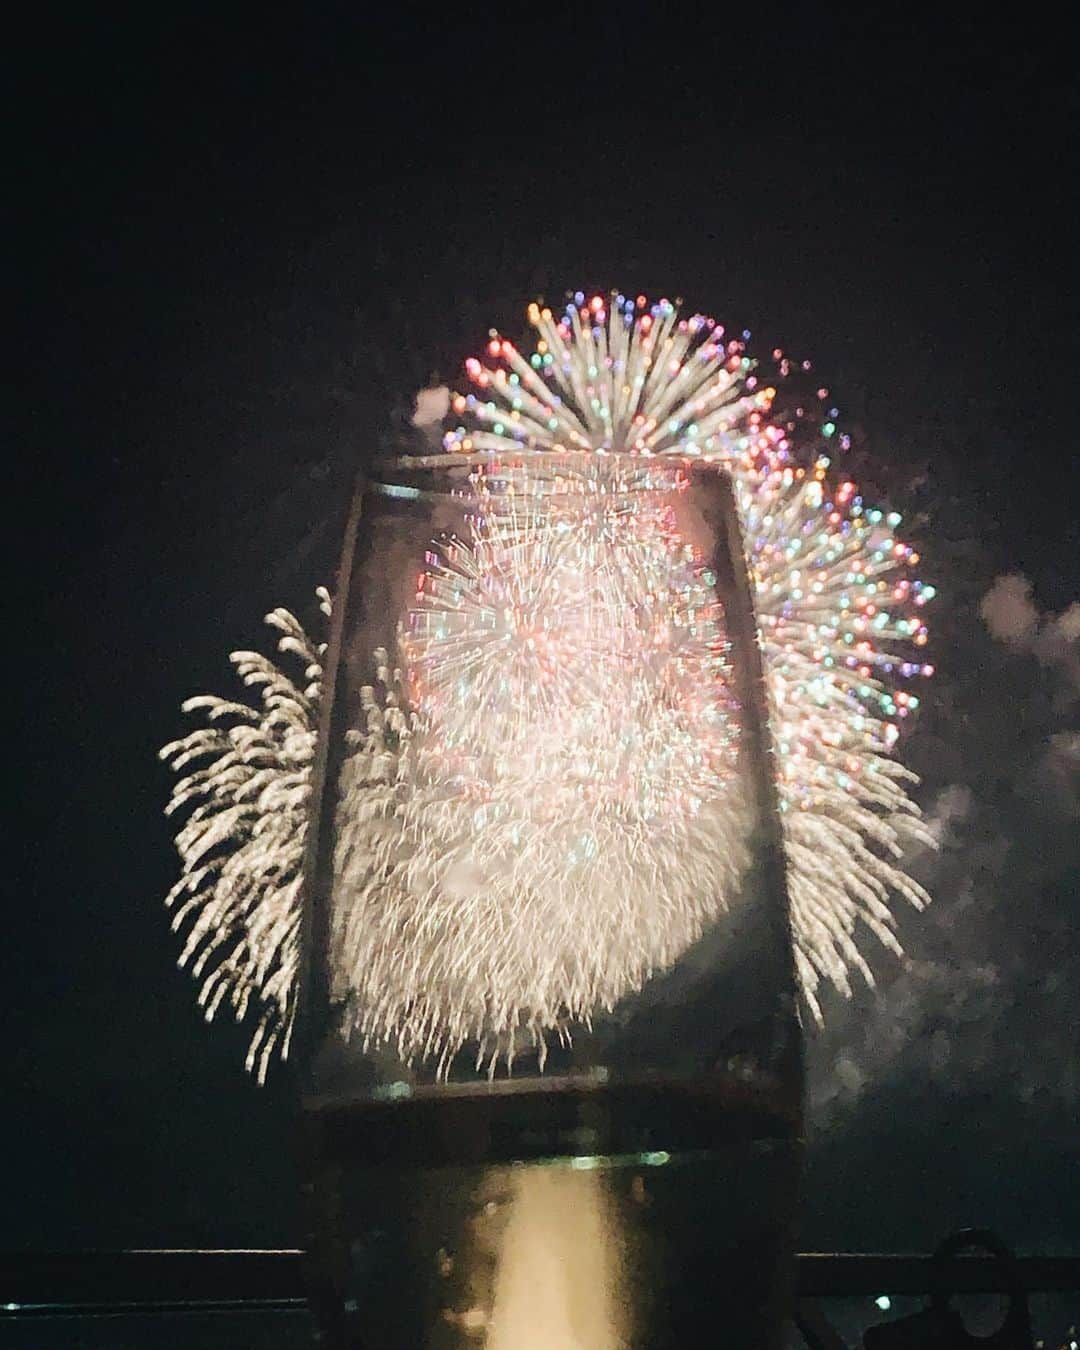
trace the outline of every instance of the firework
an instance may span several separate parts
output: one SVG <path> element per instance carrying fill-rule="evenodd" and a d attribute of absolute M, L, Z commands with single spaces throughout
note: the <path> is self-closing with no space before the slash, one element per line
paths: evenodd
<path fill-rule="evenodd" d="M 616 481 L 588 514 L 560 500 L 549 513 L 503 501 L 474 517 L 470 542 L 450 542 L 443 557 L 433 553 L 400 642 L 404 671 L 382 667 L 382 697 L 365 690 L 365 738 L 346 770 L 337 825 L 334 991 L 366 1042 L 391 1042 L 404 1060 L 436 1057 L 441 1071 L 466 1041 L 491 1070 L 523 1041 L 545 1054 L 545 1037 L 608 1009 L 678 958 L 724 907 L 746 862 L 745 825 L 734 775 L 734 724 L 719 606 L 699 557 L 675 537 L 668 510 L 651 507 L 639 516 L 623 510 L 625 487 Z M 400 719 L 404 701 L 414 710 L 410 721 Z"/>
<path fill-rule="evenodd" d="M 287 1054 L 295 1013 L 303 853 L 309 825 L 310 792 L 324 647 L 312 643 L 293 614 L 277 608 L 265 620 L 281 634 L 277 649 L 299 662 L 305 683 L 299 684 L 260 652 L 236 651 L 229 658 L 246 687 L 260 690 L 259 708 L 205 694 L 185 701 L 183 711 L 204 713 L 209 724 L 162 748 L 159 757 L 184 776 L 174 784 L 166 814 L 194 807 L 176 837 L 182 874 L 165 901 L 173 911 L 173 928 L 185 937 L 179 961 L 200 983 L 199 1001 L 209 1022 L 225 1003 L 240 1022 L 253 1010 L 256 1021 L 246 1065 L 262 1081 L 274 1050 Z M 321 587 L 318 593 L 324 613 L 329 613 L 329 594 Z"/>
<path fill-rule="evenodd" d="M 432 1059 L 442 1072 L 466 1041 L 489 1067 L 566 1030 L 614 1004 L 675 961 L 740 890 L 747 820 L 736 777 L 735 710 L 727 682 L 723 616 L 686 507 L 686 466 L 709 463 L 731 474 L 747 547 L 771 706 L 798 971 L 809 1006 L 818 1015 L 822 979 L 849 994 L 851 969 L 874 978 L 860 947 L 864 931 L 898 952 L 890 903 L 896 895 L 920 907 L 929 897 L 902 869 L 905 846 L 927 836 L 908 790 L 914 778 L 893 756 L 902 719 L 919 706 L 911 680 L 927 674 L 922 606 L 934 593 L 911 574 L 918 556 L 895 536 L 901 518 L 869 508 L 821 452 L 802 449 L 808 426 L 819 442 L 835 435 L 834 411 L 782 414 L 778 394 L 791 365 L 778 351 L 770 380 L 711 317 L 680 318 L 673 304 L 577 294 L 562 315 L 531 306 L 537 349 L 528 356 L 494 333 L 483 360 L 466 364 L 474 390 L 452 400 L 460 422 L 425 464 L 470 464 L 473 508 L 465 535 L 432 544 L 395 655 L 380 651 L 339 787 L 333 916 L 334 996 L 366 1044 L 390 1043 L 404 1060 Z M 243 678 L 263 686 L 261 710 L 207 698 L 192 701 L 213 723 L 162 752 L 178 769 L 200 755 L 205 767 L 176 786 L 170 809 L 199 803 L 177 839 L 185 872 L 171 898 L 187 936 L 182 960 L 201 976 L 208 1017 L 227 999 L 239 1018 L 254 1003 L 260 1016 L 249 1062 L 261 1073 L 274 1044 L 288 1045 L 296 967 L 297 911 L 322 653 L 281 610 L 282 645 L 307 664 L 303 689 L 262 657 L 234 655 Z"/>
<path fill-rule="evenodd" d="M 556 452 L 614 453 L 641 456 L 718 454 L 728 450 L 743 434 L 748 416 L 769 402 L 767 393 L 758 389 L 742 340 L 725 340 L 723 326 L 700 314 L 680 321 L 676 307 L 664 299 L 652 307 L 624 296 L 585 298 L 580 292 L 557 321 L 550 309 L 531 304 L 528 319 L 538 332 L 536 351 L 526 360 L 511 341 L 493 332 L 487 354 L 502 364 L 493 368 L 472 357 L 465 368 L 479 392 L 456 397 L 452 407 L 472 423 L 446 435 L 446 449 L 505 454 L 523 449 Z"/>
<path fill-rule="evenodd" d="M 445 436 L 446 451 L 475 458 L 514 457 L 556 461 L 566 450 L 635 464 L 702 463 L 722 467 L 734 482 L 754 588 L 772 713 L 799 975 L 810 1007 L 820 1017 L 817 992 L 822 976 L 847 995 L 852 967 L 874 982 L 856 939 L 861 928 L 899 952 L 889 901 L 894 894 L 921 908 L 930 897 L 898 864 L 907 843 L 932 843 L 907 789 L 916 778 L 891 755 L 903 719 L 920 704 L 906 684 L 933 671 L 919 658 L 928 638 L 921 608 L 935 592 L 909 573 L 919 556 L 894 535 L 902 517 L 866 507 L 853 482 L 828 483 L 828 454 L 800 455 L 799 441 L 812 422 L 778 412 L 777 387 L 789 376 L 793 363 L 775 350 L 775 383 L 765 380 L 745 350 L 749 334 L 733 336 L 704 314 L 682 318 L 666 299 L 650 305 L 643 296 L 587 297 L 578 291 L 559 316 L 534 303 L 528 316 L 537 334 L 536 350 L 526 359 L 511 341 L 493 332 L 487 349 L 490 365 L 474 358 L 465 366 L 475 390 L 452 401 L 463 423 Z M 825 441 L 836 435 L 833 409 L 812 428 Z"/>
<path fill-rule="evenodd" d="M 573 781 L 573 794 L 587 809 L 608 790 L 669 804 L 668 818 L 684 813 L 691 798 L 710 795 L 730 767 L 733 724 L 727 716 L 727 674 L 721 609 L 702 559 L 677 533 L 670 500 L 687 482 L 667 472 L 661 490 L 626 484 L 614 465 L 608 472 L 567 479 L 575 491 L 536 496 L 530 471 L 501 477 L 496 488 L 480 475 L 468 543 L 452 539 L 428 556 L 413 606 L 402 624 L 400 646 L 411 702 L 447 752 L 476 767 L 481 780 L 513 781 L 541 801 Z M 656 744 L 647 763 L 613 767 L 628 744 Z M 693 708 L 703 719 L 693 732 L 678 729 Z M 621 730 L 604 740 L 597 733 L 616 717 Z M 616 705 L 636 709 L 632 718 L 615 712 Z M 584 750 L 584 768 L 572 767 Z"/>
<path fill-rule="evenodd" d="M 918 610 L 935 592 L 905 574 L 914 552 L 892 536 L 900 517 L 865 508 L 849 482 L 826 494 L 825 465 L 819 463 L 811 475 L 773 468 L 756 483 L 740 479 L 738 495 L 754 567 L 757 613 L 770 692 L 797 957 L 803 989 L 814 1012 L 821 1016 L 815 992 L 821 976 L 849 995 L 848 969 L 855 968 L 872 985 L 873 975 L 855 940 L 861 926 L 899 955 L 889 900 L 898 894 L 919 909 L 930 899 L 897 862 L 911 843 L 933 844 L 906 789 L 917 778 L 892 756 L 900 721 L 919 706 L 918 696 L 899 686 L 932 669 L 914 657 L 927 634 Z"/>

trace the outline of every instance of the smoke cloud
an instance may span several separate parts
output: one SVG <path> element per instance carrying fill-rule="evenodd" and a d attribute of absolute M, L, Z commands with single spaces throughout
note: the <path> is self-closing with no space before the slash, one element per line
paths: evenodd
<path fill-rule="evenodd" d="M 1020 648 L 1029 646 L 1038 630 L 1039 614 L 1033 601 L 1031 583 L 1021 575 L 1006 575 L 998 577 L 980 604 L 980 613 L 991 635 L 998 640 Z"/>
<path fill-rule="evenodd" d="M 998 576 L 980 604 L 980 614 L 992 637 L 1016 651 L 1030 652 L 1043 665 L 1054 670 L 1063 677 L 1061 686 L 1056 692 L 1056 705 L 1068 707 L 1080 696 L 1080 601 L 1075 601 L 1059 615 L 1041 613 L 1034 602 L 1031 583 L 1021 573 Z"/>
<path fill-rule="evenodd" d="M 1080 694 L 1080 602 L 1058 613 L 1041 610 L 1026 576 L 1000 575 L 957 614 L 954 631 L 943 633 L 938 688 L 911 745 L 923 754 L 924 811 L 939 852 L 926 849 L 910 861 L 911 870 L 935 896 L 925 915 L 897 915 L 906 959 L 876 961 L 877 987 L 826 1008 L 826 1029 L 808 1042 L 810 1108 L 816 1128 L 857 1136 L 870 1097 L 896 1111 L 948 1110 L 940 1104 L 976 1097 L 1032 1114 L 1032 1134 L 1053 1134 L 1080 1109 L 1080 1074 L 1060 1029 L 1080 1024 L 1078 908 L 1080 869 L 1080 737 L 1074 713 Z M 950 781 L 934 781 L 946 770 Z"/>

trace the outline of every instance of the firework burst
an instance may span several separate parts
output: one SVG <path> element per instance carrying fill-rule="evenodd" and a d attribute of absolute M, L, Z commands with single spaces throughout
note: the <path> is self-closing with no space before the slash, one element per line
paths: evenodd
<path fill-rule="evenodd" d="M 688 466 L 711 463 L 731 474 L 747 547 L 771 706 L 799 978 L 816 1016 L 822 978 L 849 994 L 851 969 L 873 981 L 859 942 L 864 930 L 898 952 L 890 903 L 898 895 L 920 907 L 929 898 L 901 867 L 906 844 L 927 837 L 908 791 L 914 777 L 893 757 L 901 720 L 919 705 L 909 682 L 924 674 L 922 606 L 934 593 L 910 574 L 918 556 L 895 535 L 901 519 L 866 507 L 853 484 L 832 477 L 828 454 L 801 449 L 812 418 L 782 414 L 777 393 L 790 367 L 777 351 L 775 378 L 764 380 L 739 339 L 705 316 L 681 318 L 670 303 L 577 294 L 561 316 L 532 305 L 537 348 L 526 357 L 498 333 L 467 367 L 474 389 L 452 401 L 460 423 L 425 463 L 470 464 L 473 508 L 466 536 L 433 543 L 401 631 L 398 657 L 380 651 L 339 789 L 333 922 L 335 996 L 363 1039 L 445 1068 L 467 1041 L 491 1070 L 524 1042 L 537 1046 L 617 1002 L 677 959 L 739 891 L 747 820 L 736 782 L 735 710 L 728 688 L 722 611 L 681 506 Z M 288 615 L 276 610 L 282 648 L 306 662 L 304 688 L 253 653 L 233 655 L 244 680 L 263 689 L 260 710 L 204 697 L 184 706 L 207 711 L 212 724 L 161 752 L 179 770 L 199 758 L 205 767 L 177 784 L 169 810 L 198 803 L 177 839 L 185 872 L 171 896 L 208 1017 L 227 999 L 237 1016 L 260 1009 L 249 1062 L 261 1074 L 273 1045 L 287 1045 L 293 1014 L 300 874 L 308 807 L 322 655 Z M 814 440 L 833 436 L 836 424 L 818 419 Z"/>

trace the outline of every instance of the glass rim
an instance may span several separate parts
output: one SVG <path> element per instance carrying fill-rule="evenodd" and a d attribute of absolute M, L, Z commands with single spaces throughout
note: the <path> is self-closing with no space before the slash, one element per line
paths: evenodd
<path fill-rule="evenodd" d="M 565 466 L 584 469 L 588 466 L 625 464 L 629 480 L 618 483 L 617 494 L 631 496 L 671 493 L 680 485 L 649 480 L 649 474 L 728 476 L 727 466 L 718 461 L 686 456 L 642 456 L 621 452 L 529 450 L 524 448 L 511 454 L 502 451 L 440 452 L 395 455 L 377 460 L 366 475 L 366 488 L 380 496 L 412 501 L 466 500 L 475 495 L 467 489 L 473 474 L 495 469 L 505 471 L 506 478 L 520 474 L 528 475 L 530 466 Z M 457 470 L 462 475 L 457 483 L 434 486 L 427 482 L 408 482 L 411 475 L 434 475 Z M 535 497 L 572 496 L 552 487 L 550 491 L 536 490 Z M 498 475 L 488 472 L 484 476 L 489 489 L 500 481 Z M 544 481 L 539 475 L 529 480 L 538 486 Z M 467 478 L 461 471 L 471 471 Z"/>

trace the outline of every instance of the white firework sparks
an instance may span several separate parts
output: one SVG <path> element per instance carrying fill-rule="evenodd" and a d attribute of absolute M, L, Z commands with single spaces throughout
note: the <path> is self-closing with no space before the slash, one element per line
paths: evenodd
<path fill-rule="evenodd" d="M 253 1010 L 256 1022 L 246 1064 L 261 1083 L 275 1049 L 286 1056 L 295 1016 L 302 864 L 309 823 L 310 793 L 324 647 L 313 645 L 292 613 L 276 608 L 265 621 L 281 633 L 277 649 L 300 660 L 304 683 L 299 685 L 269 659 L 256 652 L 236 651 L 229 658 L 246 686 L 260 691 L 259 708 L 205 694 L 185 701 L 184 712 L 204 712 L 209 724 L 162 748 L 159 757 L 184 776 L 173 785 L 167 815 L 195 806 L 175 838 L 183 873 L 165 901 L 174 911 L 173 928 L 185 936 L 179 961 L 200 983 L 199 1001 L 209 1022 L 226 1003 L 240 1022 Z M 322 609 L 329 614 L 329 595 L 320 587 Z"/>
<path fill-rule="evenodd" d="M 718 603 L 691 548 L 674 548 L 669 512 L 654 511 L 652 523 L 621 510 L 621 488 L 583 525 L 561 500 L 550 515 L 504 507 L 474 519 L 471 544 L 455 543 L 444 562 L 434 555 L 401 641 L 404 680 L 383 669 L 384 702 L 366 692 L 366 742 L 350 763 L 339 809 L 335 915 L 337 991 L 364 1040 L 393 1043 L 403 1059 L 438 1057 L 440 1071 L 466 1041 L 476 1044 L 478 1062 L 512 1061 L 518 1039 L 535 1044 L 543 1058 L 545 1032 L 561 1033 L 616 1003 L 678 957 L 723 909 L 746 862 L 745 825 L 733 779 L 734 729 Z M 396 684 L 405 684 L 415 716 L 403 724 Z M 394 723 L 389 760 L 383 707 Z"/>

